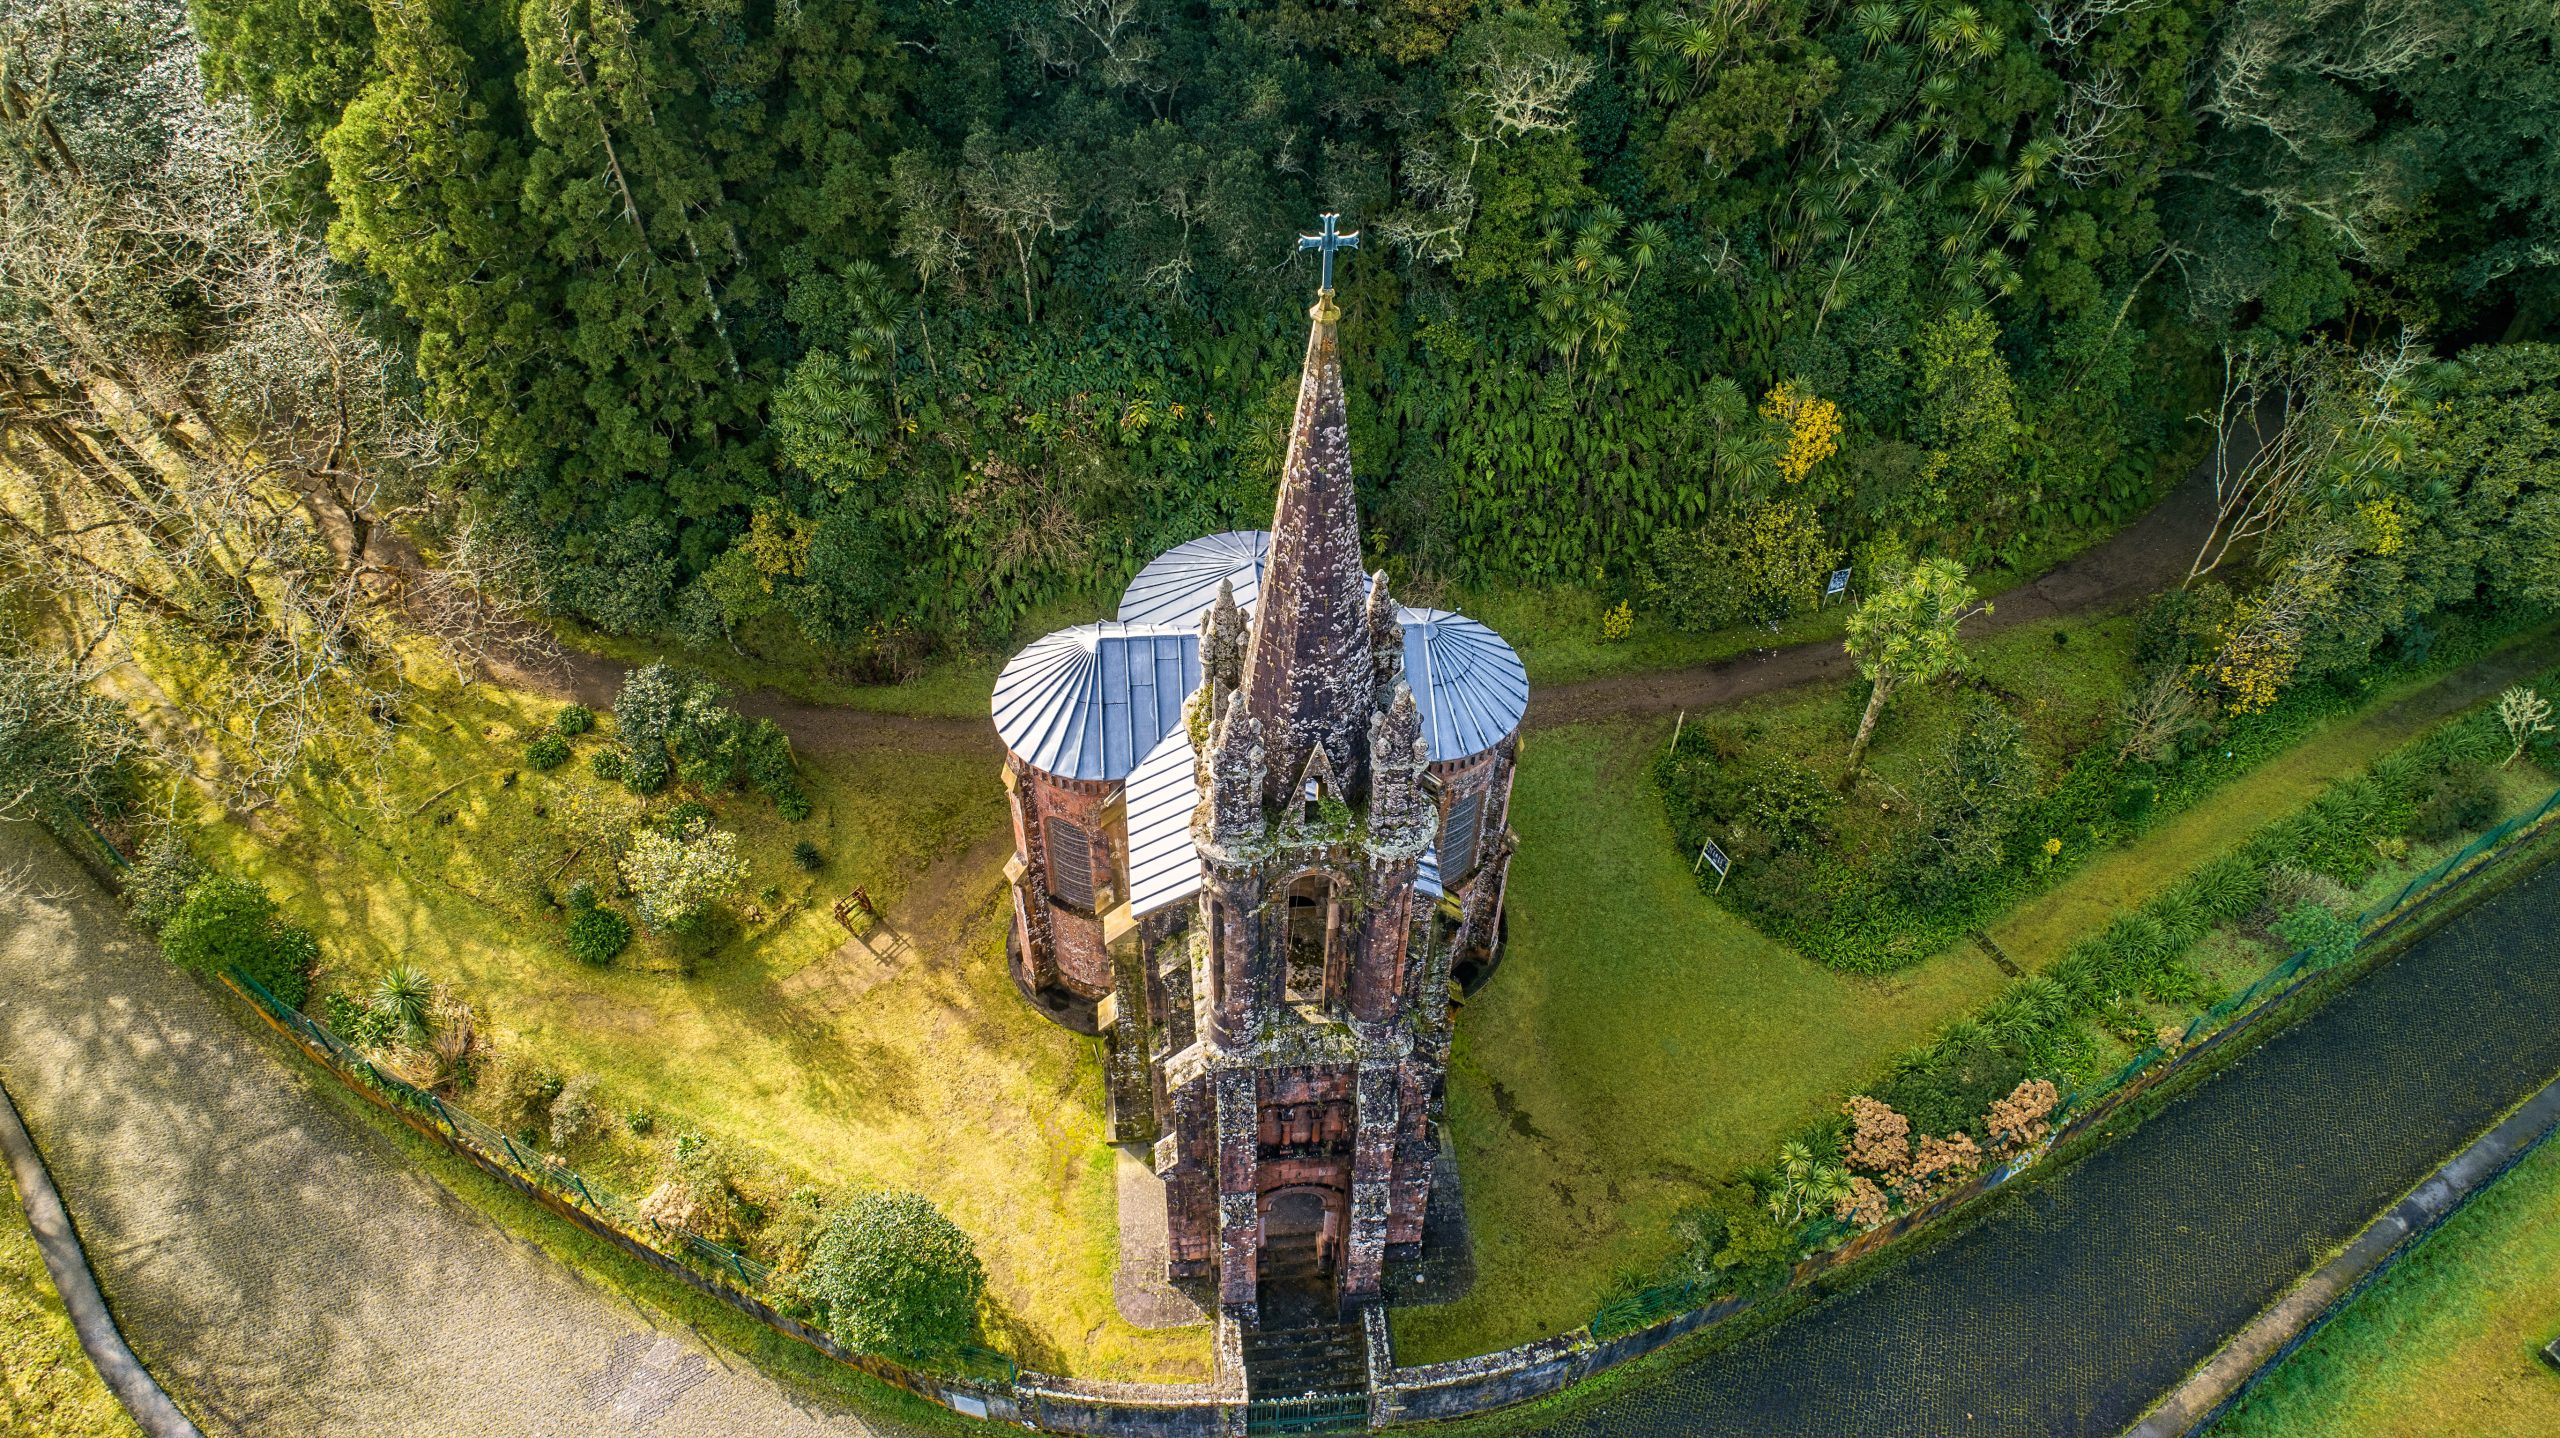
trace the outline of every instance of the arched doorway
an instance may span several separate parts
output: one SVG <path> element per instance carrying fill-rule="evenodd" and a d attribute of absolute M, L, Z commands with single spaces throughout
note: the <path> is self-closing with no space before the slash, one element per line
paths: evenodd
<path fill-rule="evenodd" d="M 1332 1190 L 1311 1185 L 1276 1190 L 1262 1197 L 1261 1248 L 1257 1266 L 1263 1327 L 1283 1328 L 1329 1321 L 1334 1317 L 1335 1274 L 1339 1264 L 1342 1230 L 1340 1197 Z"/>

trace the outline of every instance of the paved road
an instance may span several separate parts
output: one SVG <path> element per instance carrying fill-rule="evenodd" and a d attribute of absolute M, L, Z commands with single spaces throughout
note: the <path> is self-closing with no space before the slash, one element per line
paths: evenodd
<path fill-rule="evenodd" d="M 1997 1217 L 1888 1277 L 1648 1386 L 1596 1404 L 1550 1431 L 1594 1435 L 1861 1435 L 2112 1436 L 2328 1251 L 2352 1235 L 2514 1103 L 2560 1073 L 2560 864 L 2554 864 L 2448 925 L 2099 1154 L 2028 1192 Z"/>
<path fill-rule="evenodd" d="M 852 1435 L 880 1431 L 829 1405 L 791 1393 L 746 1363 L 569 1272 L 416 1172 L 384 1138 L 318 1099 L 203 988 L 168 967 L 70 861 L 24 826 L 0 826 L 0 869 L 27 859 L 44 894 L 0 905 L 0 1068 L 52 1170 L 131 1346 L 211 1435 L 460 1438 L 536 1435 Z"/>

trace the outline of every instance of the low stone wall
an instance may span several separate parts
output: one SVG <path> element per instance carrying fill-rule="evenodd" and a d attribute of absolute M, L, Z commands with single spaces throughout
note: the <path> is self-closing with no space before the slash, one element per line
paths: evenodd
<path fill-rule="evenodd" d="M 1028 1372 L 1021 1373 L 1012 1388 L 1011 1413 L 970 1414 L 1026 1424 L 1044 1430 L 1125 1438 L 1239 1438 L 1245 1431 L 1247 1405 L 1243 1379 L 1242 1330 L 1231 1316 L 1221 1311 L 1214 1319 L 1215 1379 L 1207 1384 L 1180 1385 L 1089 1381 Z"/>
<path fill-rule="evenodd" d="M 1583 1330 L 1489 1354 L 1411 1368 L 1395 1367 L 1386 1315 L 1373 1308 L 1366 1315 L 1371 1377 L 1371 1424 L 1373 1428 L 1469 1416 L 1543 1397 L 1657 1349 L 1689 1333 L 1711 1325 L 1748 1306 L 1744 1300 L 1724 1300 L 1608 1340 L 1596 1340 Z"/>

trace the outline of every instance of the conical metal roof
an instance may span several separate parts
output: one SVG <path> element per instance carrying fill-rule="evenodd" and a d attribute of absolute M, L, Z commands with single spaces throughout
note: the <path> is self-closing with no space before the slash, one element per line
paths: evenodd
<path fill-rule="evenodd" d="M 1493 748 L 1516 731 L 1525 715 L 1528 693 L 1524 665 L 1505 640 L 1483 623 L 1447 610 L 1405 607 L 1397 612 L 1403 626 L 1405 675 L 1421 713 L 1429 760 L 1435 764 L 1466 758 Z"/>
<path fill-rule="evenodd" d="M 1116 618 L 1123 623 L 1194 627 L 1215 600 L 1220 582 L 1232 582 L 1235 603 L 1249 616 L 1259 596 L 1272 538 L 1270 531 L 1254 530 L 1212 534 L 1177 545 L 1146 565 L 1126 588 Z"/>
<path fill-rule="evenodd" d="M 1005 747 L 1033 767 L 1066 780 L 1120 781 L 1164 735 L 1180 726 L 1183 703 L 1201 681 L 1197 633 L 1188 629 L 1103 622 L 1064 629 L 1033 642 L 1008 663 L 997 680 L 991 709 Z"/>
<path fill-rule="evenodd" d="M 1196 629 L 1188 625 L 1142 625 L 1106 621 L 1063 630 L 1033 642 L 1008 663 L 996 683 L 992 712 L 1006 747 L 1035 768 L 1068 780 L 1122 780 L 1181 723 L 1182 704 L 1201 682 Z M 1447 610 L 1399 607 L 1404 633 L 1406 681 L 1413 689 L 1433 764 L 1462 760 L 1490 749 L 1516 732 L 1525 714 L 1528 688 L 1521 659 L 1499 635 L 1478 621 Z"/>

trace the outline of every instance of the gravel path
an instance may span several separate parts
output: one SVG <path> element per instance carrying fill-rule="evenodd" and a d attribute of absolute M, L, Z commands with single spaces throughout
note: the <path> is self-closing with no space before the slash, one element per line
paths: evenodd
<path fill-rule="evenodd" d="M 1602 1438 L 2003 1435 L 2027 1438 L 2114 1435 L 2298 1278 L 2560 1069 L 2560 865 L 2551 865 L 2453 921 L 2112 1144 L 2026 1193 L 1980 1225 L 1868 1286 L 1631 1391 L 1609 1396 L 1546 1430 Z"/>
<path fill-rule="evenodd" d="M 787 1391 L 755 1368 L 570 1272 L 417 1172 L 386 1139 L 312 1094 L 306 1076 L 267 1053 L 213 994 L 169 967 L 69 860 L 30 828 L 0 825 L 0 868 L 27 861 L 39 894 L 0 905 L 0 1068 L 62 1192 L 127 1341 L 208 1434 L 454 1438 L 530 1435 L 850 1435 L 885 1431 L 829 1404 Z"/>

